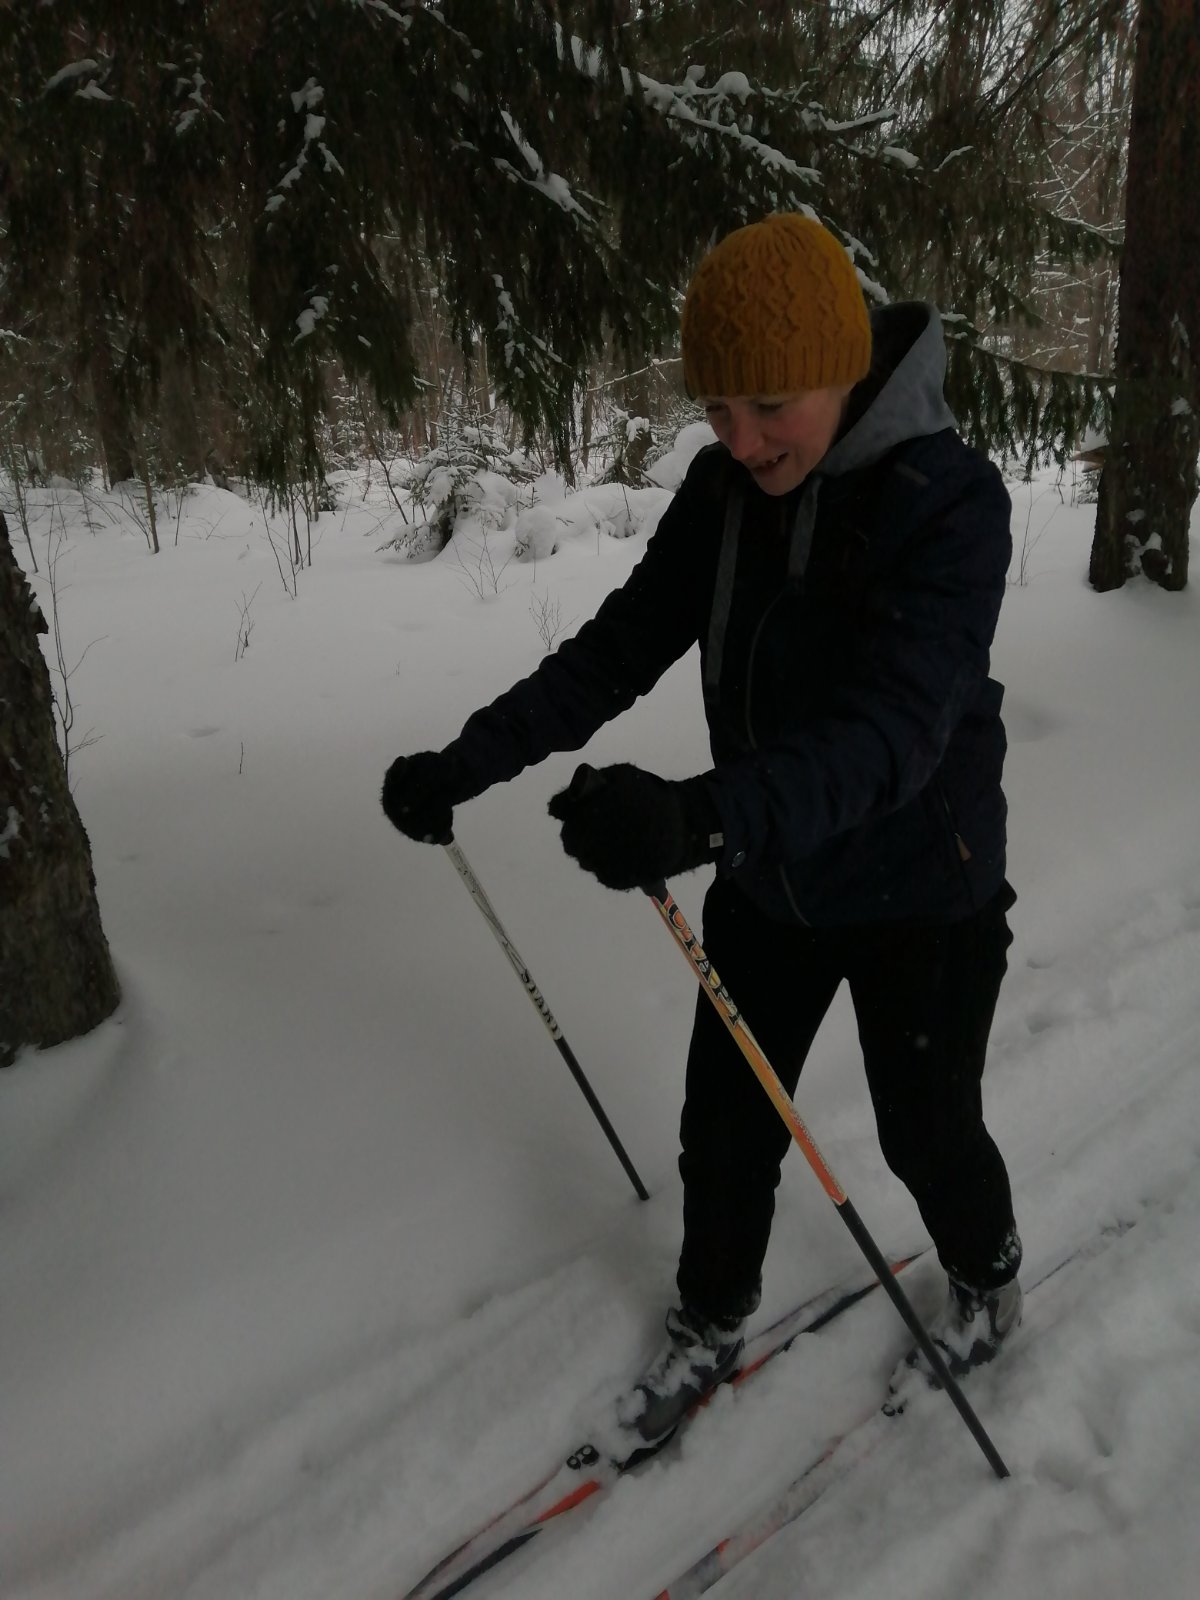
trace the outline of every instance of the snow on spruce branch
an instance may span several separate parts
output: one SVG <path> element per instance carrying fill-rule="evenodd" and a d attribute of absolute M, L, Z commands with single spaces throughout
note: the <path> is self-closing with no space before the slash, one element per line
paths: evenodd
<path fill-rule="evenodd" d="M 693 134 L 713 134 L 740 147 L 750 158 L 774 173 L 782 172 L 803 184 L 820 183 L 821 175 L 812 167 L 802 167 L 777 149 L 757 139 L 736 120 L 722 121 L 717 113 L 734 101 L 742 112 L 746 101 L 755 93 L 745 75 L 739 72 L 728 72 L 706 94 L 712 101 L 707 114 L 702 114 L 693 103 L 699 90 L 694 73 L 681 84 L 666 84 L 643 73 L 635 74 L 621 66 L 620 75 L 625 94 L 632 97 L 636 83 L 644 103 L 668 121 L 682 124 Z M 559 39 L 560 59 L 571 59 L 578 71 L 598 80 L 604 75 L 601 55 L 573 36 L 565 50 L 560 32 Z"/>
<path fill-rule="evenodd" d="M 547 173 L 542 157 L 525 139 L 517 122 L 507 110 L 501 110 L 501 117 L 512 141 L 529 167 L 532 177 L 527 177 L 502 156 L 494 158 L 495 166 L 507 176 L 530 187 L 543 194 L 566 212 L 576 214 L 590 225 L 594 219 L 575 199 L 567 180 L 557 173 Z"/>
<path fill-rule="evenodd" d="M 8 859 L 10 854 L 9 847 L 10 843 L 20 837 L 21 829 L 21 818 L 15 807 L 10 805 L 8 809 L 7 818 L 4 828 L 0 830 L 0 859 Z"/>
<path fill-rule="evenodd" d="M 933 170 L 935 175 L 941 172 L 954 161 L 962 158 L 972 153 L 975 147 L 968 144 L 950 151 Z"/>
<path fill-rule="evenodd" d="M 321 136 L 327 119 L 315 111 L 324 99 L 324 89 L 311 76 L 302 88 L 291 94 L 293 110 L 305 115 L 302 146 L 293 165 L 285 174 L 267 200 L 265 209 L 269 214 L 277 211 L 285 202 L 286 192 L 299 182 L 308 163 L 309 148 L 315 145 L 323 160 L 325 172 L 344 175 L 344 169 Z"/>
<path fill-rule="evenodd" d="M 496 290 L 499 313 L 496 329 L 505 339 L 503 350 L 505 363 L 515 376 L 520 377 L 526 375 L 518 361 L 523 360 L 531 368 L 544 370 L 544 361 L 563 367 L 562 358 L 544 341 L 521 323 L 512 298 L 501 275 L 493 273 L 493 283 Z"/>
<path fill-rule="evenodd" d="M 854 264 L 859 283 L 865 294 L 877 304 L 882 306 L 889 303 L 890 297 L 885 288 L 874 278 L 865 272 L 860 262 L 865 262 L 874 269 L 878 266 L 877 258 L 869 248 L 857 237 L 834 225 L 834 231 L 839 233 Z"/>
<path fill-rule="evenodd" d="M 802 183 L 820 183 L 822 177 L 816 169 L 799 165 L 776 148 L 758 139 L 737 121 L 723 122 L 718 115 L 702 115 L 691 103 L 691 84 L 669 85 L 638 72 L 637 80 L 644 102 L 667 120 L 684 124 L 690 131 L 713 134 L 738 146 L 752 159 L 773 172 L 782 172 Z M 736 98 L 741 107 L 752 91 L 742 73 L 728 73 L 721 81 L 728 86 L 711 110 L 718 111 L 728 105 L 731 97 Z M 627 68 L 621 68 L 621 76 L 627 95 L 632 95 L 634 78 Z"/>
<path fill-rule="evenodd" d="M 692 66 L 686 70 L 684 83 L 674 87 L 679 98 L 702 104 L 710 101 L 716 109 L 732 98 L 743 111 L 748 101 L 758 101 L 772 108 L 796 112 L 805 132 L 841 136 L 869 131 L 895 120 L 900 115 L 896 108 L 889 107 L 844 121 L 833 121 L 817 101 L 803 101 L 803 90 L 777 90 L 760 83 L 752 84 L 745 74 L 739 71 L 725 72 L 712 86 L 701 83 L 704 67 Z"/>
<path fill-rule="evenodd" d="M 329 304 L 328 296 L 314 293 L 310 296 L 308 305 L 301 311 L 296 320 L 299 331 L 293 342 L 296 343 L 312 334 L 317 324 L 327 313 Z"/>
<path fill-rule="evenodd" d="M 176 81 L 176 93 L 184 97 L 189 104 L 177 114 L 175 125 L 176 136 L 183 136 L 203 113 L 212 113 L 212 106 L 204 94 L 209 82 L 198 68 L 189 76 L 179 76 Z"/>
<path fill-rule="evenodd" d="M 383 0 L 350 0 L 361 10 L 376 12 L 395 22 L 404 31 L 408 30 L 412 23 L 412 10 L 419 0 L 405 0 L 407 12 L 403 13 Z"/>
<path fill-rule="evenodd" d="M 753 83 L 740 71 L 727 71 L 711 86 L 702 85 L 703 67 L 690 66 L 682 83 L 670 84 L 622 66 L 619 73 L 625 94 L 632 97 L 636 86 L 645 104 L 668 121 L 684 125 L 692 134 L 711 134 L 740 147 L 751 159 L 773 173 L 783 173 L 806 185 L 823 181 L 816 168 L 801 166 L 776 148 L 754 137 L 748 103 L 758 101 L 777 109 L 783 107 L 797 111 L 804 132 L 826 134 L 839 139 L 876 129 L 898 117 L 898 110 L 890 107 L 845 121 L 831 120 L 817 102 L 800 103 L 796 91 L 777 91 Z M 574 36 L 567 39 L 559 29 L 557 34 L 559 58 L 595 81 L 603 81 L 606 66 L 601 52 Z M 891 159 L 913 163 L 912 154 L 887 147 Z"/>
<path fill-rule="evenodd" d="M 65 65 L 48 79 L 42 90 L 43 96 L 50 94 L 62 84 L 98 73 L 102 70 L 100 62 L 92 58 L 86 58 Z"/>

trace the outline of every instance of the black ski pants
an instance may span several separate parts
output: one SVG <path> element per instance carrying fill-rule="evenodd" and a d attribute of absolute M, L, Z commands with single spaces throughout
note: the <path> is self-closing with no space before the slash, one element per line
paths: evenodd
<path fill-rule="evenodd" d="M 981 1085 L 988 1035 L 1011 941 L 1005 914 L 1016 898 L 1007 884 L 989 904 L 967 919 L 948 925 L 883 924 L 817 929 L 769 921 L 734 887 L 717 879 L 704 903 L 704 948 L 785 1087 L 794 1094 L 804 1061 L 841 981 L 849 983 L 883 1157 L 912 1194 L 946 1271 L 959 1281 L 982 1290 L 1011 1279 L 1021 1260 L 1007 1171 L 982 1116 Z M 700 993 L 688 1061 L 679 1164 L 684 1184 L 684 1238 L 677 1282 L 682 1301 L 712 1321 L 733 1324 L 757 1306 L 782 1160 L 792 1139 L 709 999 Z"/>

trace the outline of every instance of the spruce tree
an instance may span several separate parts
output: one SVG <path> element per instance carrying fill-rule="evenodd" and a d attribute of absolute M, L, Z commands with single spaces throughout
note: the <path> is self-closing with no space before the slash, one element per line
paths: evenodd
<path fill-rule="evenodd" d="M 1029 314 L 1030 265 L 1039 254 L 1102 251 L 1104 239 L 1038 200 L 1037 161 L 1048 89 L 1068 54 L 1104 37 L 1121 0 L 896 0 L 892 3 L 722 4 L 447 0 L 441 5 L 360 0 L 257 0 L 165 7 L 147 0 L 99 0 L 86 9 L 55 5 L 0 10 L 0 147 L 7 155 L 0 191 L 7 260 L 0 324 L 71 323 L 79 365 L 89 375 L 114 478 L 129 468 L 137 416 L 150 412 L 162 371 L 185 360 L 238 396 L 260 477 L 279 489 L 320 472 L 317 425 L 333 360 L 393 417 L 417 396 L 411 313 L 414 285 L 432 272 L 464 353 L 482 341 L 494 386 L 527 428 L 547 431 L 563 459 L 588 362 L 610 344 L 634 363 L 674 341 L 678 296 L 700 252 L 723 231 L 775 209 L 810 208 L 839 233 L 877 294 L 928 293 L 952 316 L 951 399 L 976 442 L 1007 451 L 1077 432 L 1091 397 L 1052 374 L 1030 372 L 978 332 Z"/>

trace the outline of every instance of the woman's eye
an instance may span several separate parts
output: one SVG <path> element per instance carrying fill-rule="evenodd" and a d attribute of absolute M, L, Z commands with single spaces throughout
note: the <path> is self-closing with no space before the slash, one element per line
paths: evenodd
<path fill-rule="evenodd" d="M 758 402 L 756 408 L 760 414 L 773 414 L 779 412 L 782 408 L 782 402 Z"/>

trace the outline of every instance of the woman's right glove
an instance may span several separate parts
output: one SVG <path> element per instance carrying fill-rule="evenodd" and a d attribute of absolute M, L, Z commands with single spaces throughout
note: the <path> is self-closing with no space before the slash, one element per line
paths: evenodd
<path fill-rule="evenodd" d="M 423 751 L 394 761 L 385 775 L 381 797 L 383 811 L 398 830 L 418 842 L 445 844 L 452 839 L 453 807 L 471 796 L 470 787 L 458 762 L 443 752 Z"/>
<path fill-rule="evenodd" d="M 597 770 L 585 765 L 578 767 L 570 785 L 551 797 L 548 813 L 562 824 L 561 839 L 564 850 L 603 885 L 613 890 L 649 889 L 665 878 L 718 859 L 722 849 L 721 820 L 702 777 L 672 782 L 630 764 L 620 763 Z"/>

